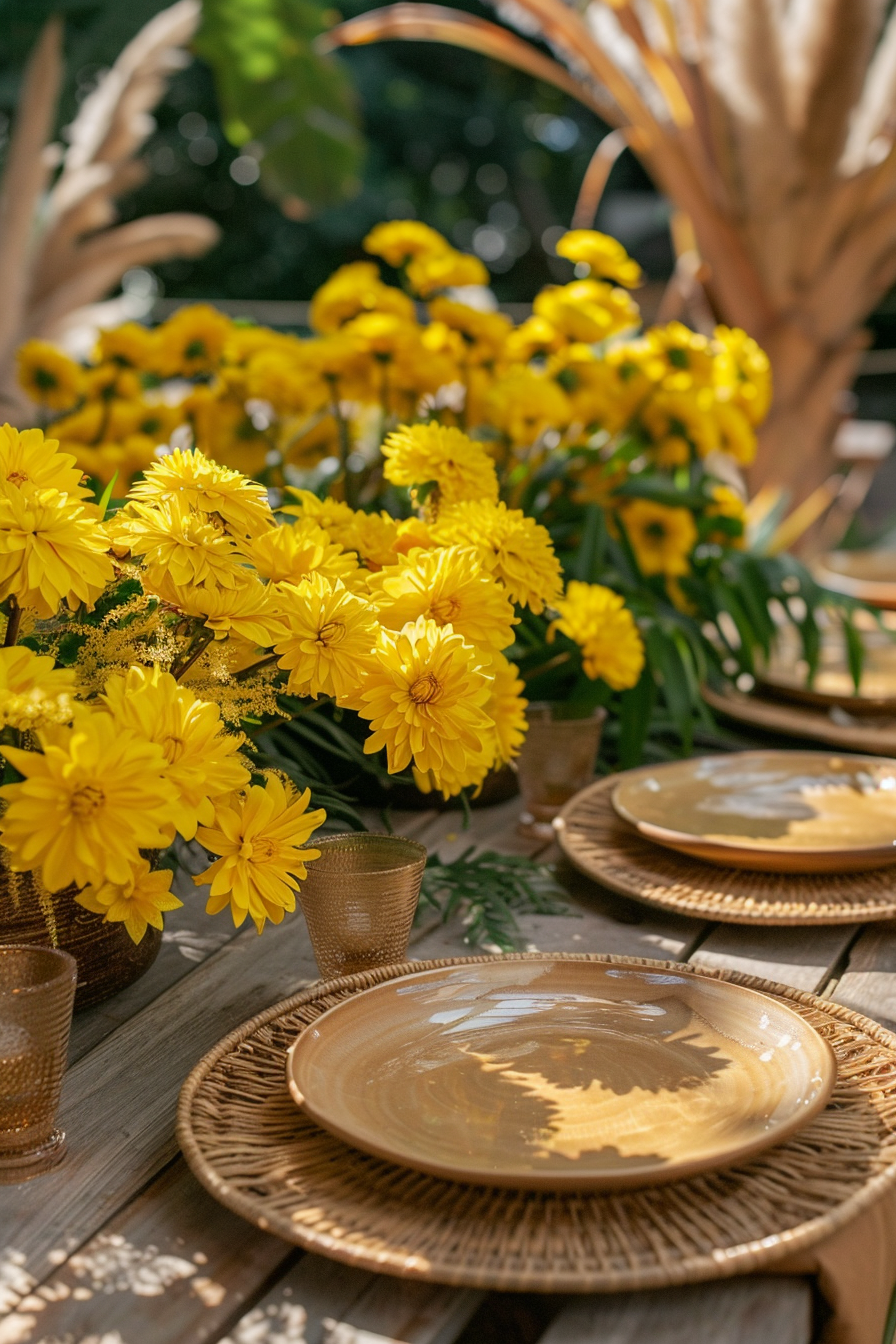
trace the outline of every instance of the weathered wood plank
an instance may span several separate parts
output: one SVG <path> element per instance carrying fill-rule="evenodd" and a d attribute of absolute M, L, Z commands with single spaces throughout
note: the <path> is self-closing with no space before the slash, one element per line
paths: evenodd
<path fill-rule="evenodd" d="M 324 1323 L 323 1344 L 375 1344 L 379 1341 L 407 1344 L 452 1344 L 476 1311 L 485 1295 L 479 1292 L 404 1281 L 380 1276 L 338 1320 L 331 1315 Z"/>
<path fill-rule="evenodd" d="M 809 1344 L 811 1333 L 811 1292 L 808 1284 L 800 1279 L 754 1277 L 668 1290 L 587 1298 L 567 1306 L 542 1336 L 539 1344 L 742 1344 Z"/>
<path fill-rule="evenodd" d="M 690 958 L 692 965 L 735 970 L 792 986 L 805 991 L 816 992 L 824 988 L 856 934 L 857 926 L 842 926 L 790 928 L 718 925 Z"/>
<path fill-rule="evenodd" d="M 869 925 L 860 935 L 850 952 L 847 966 L 832 994 L 832 998 L 845 1006 L 869 1016 L 891 1029 L 896 1030 L 896 924 L 887 922 Z"/>
<path fill-rule="evenodd" d="M 324 1320 L 344 1314 L 376 1280 L 376 1275 L 309 1254 L 303 1256 L 263 1297 L 230 1328 L 218 1344 L 323 1344 Z"/>
<path fill-rule="evenodd" d="M 256 1229 L 215 1202 L 196 1181 L 182 1160 L 178 1160 L 96 1235 L 50 1275 L 41 1287 L 24 1298 L 0 1328 L 0 1335 L 24 1344 L 53 1339 L 86 1340 L 110 1337 L 147 1344 L 199 1344 L 216 1336 L 273 1275 L 296 1259 L 298 1252 L 284 1241 Z"/>

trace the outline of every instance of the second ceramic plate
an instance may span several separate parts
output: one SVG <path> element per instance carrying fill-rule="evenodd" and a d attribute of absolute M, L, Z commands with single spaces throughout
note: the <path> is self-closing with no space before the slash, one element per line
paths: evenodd
<path fill-rule="evenodd" d="M 831 1049 L 800 1015 L 777 999 L 697 974 L 587 961 L 528 958 L 434 969 L 386 982 L 340 1003 L 307 1027 L 288 1053 L 287 1076 L 292 1096 L 317 1123 L 357 1148 L 409 1167 L 462 1182 L 570 1192 L 652 1185 L 735 1163 L 786 1138 L 824 1107 L 837 1076 Z"/>
<path fill-rule="evenodd" d="M 896 761 L 878 757 L 841 755 L 824 752 L 772 751 L 735 753 L 673 762 L 626 772 L 612 795 L 616 812 L 656 843 L 720 865 L 775 872 L 852 872 L 896 864 Z"/>

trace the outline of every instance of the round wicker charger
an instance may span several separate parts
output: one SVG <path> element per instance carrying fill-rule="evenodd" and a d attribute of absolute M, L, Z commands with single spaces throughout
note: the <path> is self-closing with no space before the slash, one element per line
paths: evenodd
<path fill-rule="evenodd" d="M 883 717 L 850 722 L 848 714 L 843 714 L 843 722 L 838 722 L 824 709 L 745 694 L 732 689 L 720 693 L 703 686 L 702 696 L 708 706 L 716 712 L 743 724 L 766 731 L 809 740 L 847 751 L 885 756 L 896 756 L 896 719 Z"/>
<path fill-rule="evenodd" d="M 490 960 L 483 957 L 407 963 L 318 984 L 251 1019 L 219 1043 L 195 1068 L 181 1090 L 177 1136 L 189 1165 L 214 1198 L 260 1227 L 308 1249 L 369 1270 L 458 1286 L 517 1291 L 578 1292 L 635 1290 L 726 1277 L 768 1265 L 829 1236 L 896 1185 L 896 1037 L 866 1018 L 803 992 L 732 972 L 708 970 L 705 974 L 782 997 L 830 1042 L 838 1059 L 838 1082 L 827 1109 L 787 1142 L 738 1167 L 655 1188 L 610 1194 L 560 1195 L 484 1188 L 441 1180 L 361 1154 L 314 1125 L 292 1104 L 285 1081 L 285 1053 L 297 1034 L 335 1003 L 372 985 L 415 971 Z M 682 970 L 679 964 L 630 958 L 557 955 L 553 957 Z"/>
<path fill-rule="evenodd" d="M 872 921 L 896 916 L 896 866 L 851 874 L 776 874 L 719 866 L 654 844 L 616 814 L 611 797 L 619 777 L 612 776 L 586 788 L 567 803 L 555 824 L 559 844 L 570 862 L 592 879 L 619 893 L 660 908 L 714 921 L 759 925 L 823 925 Z"/>

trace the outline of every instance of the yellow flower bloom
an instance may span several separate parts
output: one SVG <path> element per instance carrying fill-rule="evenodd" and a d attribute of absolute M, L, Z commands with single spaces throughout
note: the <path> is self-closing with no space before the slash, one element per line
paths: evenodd
<path fill-rule="evenodd" d="M 85 380 L 82 368 L 57 347 L 49 342 L 33 339 L 21 346 L 17 353 L 17 370 L 19 384 L 32 400 L 57 411 L 69 410 L 85 392 Z"/>
<path fill-rule="evenodd" d="M 528 318 L 509 335 L 505 347 L 505 356 L 510 363 L 526 363 L 536 355 L 543 355 L 559 351 L 566 344 L 565 337 L 546 318 L 533 315 Z"/>
<path fill-rule="evenodd" d="M 5 423 L 0 429 L 0 490 L 5 492 L 17 488 L 55 489 L 68 495 L 74 500 L 91 497 L 91 492 L 82 486 L 83 472 L 77 467 L 75 457 L 59 450 L 59 442 L 54 438 L 46 438 L 40 429 L 18 430 Z"/>
<path fill-rule="evenodd" d="M 391 630 L 398 630 L 422 616 L 442 627 L 450 626 L 487 658 L 514 642 L 513 627 L 517 619 L 504 591 L 482 567 L 475 549 L 455 546 L 436 550 L 417 551 L 402 564 L 390 567 L 371 577 L 369 585 L 377 605 L 380 621 Z"/>
<path fill-rule="evenodd" d="M 24 645 L 0 649 L 0 727 L 10 726 L 19 729 L 34 729 L 71 722 L 74 711 L 73 697 L 75 685 L 75 672 L 69 669 L 56 669 L 52 657 L 36 654 Z"/>
<path fill-rule="evenodd" d="M 191 376 L 198 373 L 210 372 L 219 364 L 232 327 L 231 320 L 210 305 L 196 304 L 179 310 L 156 330 L 156 363 L 158 372 L 164 376 Z"/>
<path fill-rule="evenodd" d="M 302 696 L 334 696 L 340 705 L 354 708 L 364 675 L 373 665 L 372 651 L 377 637 L 378 625 L 375 606 L 347 591 L 341 582 L 332 583 L 320 574 L 314 574 L 299 586 L 287 583 L 278 585 L 276 601 L 278 614 L 288 633 L 275 644 L 275 652 L 280 656 L 279 667 L 290 672 L 287 691 Z"/>
<path fill-rule="evenodd" d="M 284 785 L 276 775 L 268 774 L 265 787 L 256 785 L 217 804 L 213 826 L 198 831 L 198 840 L 218 859 L 204 872 L 193 879 L 198 886 L 210 881 L 212 890 L 205 910 L 214 915 L 229 905 L 236 928 L 250 915 L 260 934 L 267 918 L 279 924 L 285 912 L 295 910 L 295 890 L 307 874 L 306 864 L 319 856 L 320 850 L 303 848 L 312 834 L 327 819 L 323 808 L 309 812 L 310 789 L 300 794 L 290 785 Z"/>
<path fill-rule="evenodd" d="M 570 581 L 564 598 L 555 605 L 560 617 L 550 624 L 547 641 L 552 642 L 557 629 L 581 647 L 584 672 L 591 680 L 601 678 L 615 691 L 627 690 L 636 684 L 643 668 L 645 657 L 643 642 L 631 612 L 625 606 L 622 597 L 602 585 Z"/>
<path fill-rule="evenodd" d="M 246 551 L 256 570 L 262 577 L 277 583 L 286 582 L 297 584 L 317 572 L 332 580 L 340 579 L 349 587 L 358 570 L 358 564 L 355 556 L 333 541 L 323 529 L 310 519 L 300 519 L 293 525 L 274 526 L 247 544 Z"/>
<path fill-rule="evenodd" d="M 475 547 L 484 567 L 503 583 L 512 601 L 529 607 L 538 615 L 547 604 L 553 606 L 562 595 L 561 569 L 548 531 L 520 510 L 508 509 L 503 502 L 497 504 L 465 502 L 443 510 L 432 532 L 442 545 L 458 544 Z"/>
<path fill-rule="evenodd" d="M 395 220 L 378 224 L 364 239 L 362 245 L 365 251 L 384 260 L 390 265 L 397 269 L 412 258 L 435 255 L 452 251 L 446 239 L 434 229 L 424 223 L 414 220 Z"/>
<path fill-rule="evenodd" d="M 511 662 L 502 654 L 498 654 L 492 665 L 494 677 L 490 695 L 485 705 L 486 712 L 492 720 L 496 749 L 491 764 L 496 767 L 507 762 L 518 755 L 528 727 L 525 712 L 528 702 L 523 696 L 524 684 L 520 678 L 515 664 Z"/>
<path fill-rule="evenodd" d="M 530 446 L 548 429 L 565 430 L 572 417 L 572 409 L 569 400 L 557 382 L 524 366 L 515 366 L 495 382 L 486 399 L 489 422 L 508 436 L 514 445 Z"/>
<path fill-rule="evenodd" d="M 311 327 L 316 331 L 326 334 L 338 331 L 345 323 L 363 313 L 371 312 L 390 313 L 411 323 L 415 322 L 415 310 L 413 300 L 401 291 L 382 282 L 376 263 L 360 261 L 339 267 L 317 291 L 311 301 L 309 319 Z"/>
<path fill-rule="evenodd" d="M 203 618 L 205 626 L 214 632 L 216 641 L 235 636 L 245 640 L 254 647 L 266 648 L 282 637 L 284 628 L 275 611 L 273 589 L 264 586 L 252 573 L 244 571 L 245 576 L 232 588 L 214 587 L 193 587 L 177 588 L 169 584 L 160 585 L 157 591 L 162 600 L 191 616 Z"/>
<path fill-rule="evenodd" d="M 235 588 L 244 576 L 243 559 L 234 541 L 212 515 L 193 510 L 181 496 L 171 496 L 151 505 L 131 503 L 110 521 L 109 530 L 116 546 L 126 547 L 132 555 L 143 559 L 150 587 L 158 588 L 167 583 L 179 588 L 195 586 Z"/>
<path fill-rule="evenodd" d="M 486 267 L 477 257 L 450 250 L 438 254 L 417 256 L 407 265 L 407 280 L 412 289 L 424 299 L 434 294 L 447 288 L 487 284 L 489 277 Z"/>
<path fill-rule="evenodd" d="M 144 479 L 133 487 L 130 496 L 134 500 L 155 505 L 177 499 L 189 508 L 220 517 L 228 531 L 235 536 L 257 536 L 272 526 L 273 518 L 265 488 L 242 474 L 209 459 L 198 450 L 184 451 L 177 449 L 158 460 L 148 471 Z"/>
<path fill-rule="evenodd" d="M 600 342 L 617 333 L 638 326 L 640 318 L 638 306 L 625 291 L 594 279 L 582 279 L 563 286 L 548 286 L 536 296 L 533 306 L 534 315 L 542 317 L 571 340 L 588 344 Z"/>
<path fill-rule="evenodd" d="M 559 352 L 548 361 L 547 371 L 564 389 L 572 406 L 572 418 L 587 428 L 603 428 L 610 434 L 617 434 L 629 424 L 638 408 L 653 392 L 653 384 L 634 363 L 627 362 L 612 349 L 604 356 L 599 356 L 591 346 L 576 341 Z"/>
<path fill-rule="evenodd" d="M 629 359 L 640 367 L 652 381 L 668 391 L 679 392 L 712 387 L 715 362 L 708 339 L 676 320 L 664 325 L 650 328 L 642 338 L 628 343 L 619 354 Z"/>
<path fill-rule="evenodd" d="M 741 466 L 749 466 L 755 458 L 757 444 L 755 432 L 746 414 L 732 401 L 717 400 L 713 410 L 719 434 L 719 445 L 722 451 L 728 454 Z"/>
<path fill-rule="evenodd" d="M 600 276 L 630 288 L 638 286 L 643 281 L 643 274 L 639 265 L 629 257 L 621 243 L 608 235 L 592 230 L 580 229 L 567 232 L 556 244 L 556 254 L 577 263 L 582 263 L 590 267 L 592 276 Z"/>
<path fill-rule="evenodd" d="M 0 601 L 13 595 L 20 606 L 34 608 L 43 619 L 54 616 L 64 601 L 73 609 L 82 602 L 91 607 L 115 573 L 108 554 L 109 540 L 101 525 L 93 518 L 85 516 L 85 506 L 57 490 L 11 489 L 0 495 Z"/>
<path fill-rule="evenodd" d="M 713 503 L 706 508 L 706 516 L 710 518 L 715 517 L 731 520 L 740 527 L 731 532 L 721 528 L 715 529 L 707 536 L 707 540 L 724 546 L 743 547 L 746 527 L 747 511 L 745 501 L 730 487 L 720 484 L 713 487 L 712 491 Z"/>
<path fill-rule="evenodd" d="M 429 303 L 428 308 L 431 319 L 458 333 L 464 343 L 464 362 L 474 365 L 491 365 L 501 357 L 507 340 L 513 329 L 511 320 L 503 314 L 495 312 L 484 312 L 444 297 L 438 297 Z"/>
<path fill-rule="evenodd" d="M 475 442 L 458 429 L 431 423 L 400 427 L 388 436 L 382 449 L 385 460 L 384 473 L 386 479 L 396 485 L 419 486 L 435 481 L 439 495 L 439 506 L 469 500 L 497 501 L 498 485 L 494 464 L 483 446 Z"/>
<path fill-rule="evenodd" d="M 103 922 L 123 922 L 134 944 L 141 942 L 148 926 L 161 930 L 163 926 L 163 913 L 182 907 L 183 903 L 169 891 L 173 874 L 170 869 L 151 870 L 148 861 L 140 859 L 126 883 L 118 884 L 106 881 L 90 885 L 74 898 L 77 903 L 93 913 L 103 915 Z"/>
<path fill-rule="evenodd" d="M 136 322 L 131 321 L 114 328 L 104 330 L 100 332 L 97 344 L 95 357 L 100 362 L 111 362 L 145 371 L 154 369 L 158 348 L 158 340 L 155 332 Z"/>
<path fill-rule="evenodd" d="M 741 329 L 717 326 L 714 333 L 715 357 L 713 364 L 713 377 L 718 392 L 742 411 L 753 427 L 758 426 L 768 413 L 772 394 L 772 376 L 769 358 L 759 345 Z"/>
<path fill-rule="evenodd" d="M 176 793 L 176 829 L 187 841 L 194 838 L 198 824 L 210 825 L 214 817 L 212 799 L 245 786 L 251 777 L 239 750 L 242 738 L 225 732 L 218 705 L 198 699 L 187 687 L 180 685 L 170 673 L 133 666 L 125 676 L 115 676 L 107 682 L 102 699 L 117 724 L 160 746 L 166 764 L 163 775 Z"/>
<path fill-rule="evenodd" d="M 687 509 L 666 506 L 644 499 L 633 499 L 619 511 L 642 574 L 649 576 L 662 574 L 668 577 L 679 577 L 689 572 L 689 557 L 697 540 L 697 532 L 693 517 Z"/>
<path fill-rule="evenodd" d="M 484 757 L 482 744 L 491 724 L 483 707 L 489 696 L 492 678 L 482 669 L 478 652 L 452 631 L 422 617 L 396 634 L 382 629 L 375 650 L 375 666 L 368 676 L 357 712 L 371 721 L 371 735 L 363 746 L 367 755 L 386 748 L 389 773 L 399 772 L 412 763 L 423 773 L 432 770 L 438 783 L 445 768 L 456 773 L 464 771 L 471 760 Z"/>
<path fill-rule="evenodd" d="M 59 891 L 74 882 L 79 886 L 107 881 L 125 887 L 142 848 L 155 849 L 167 845 L 176 794 L 164 775 L 166 764 L 159 746 L 116 724 L 110 715 L 79 707 L 72 728 L 38 733 L 43 753 L 4 746 L 0 751 L 25 778 L 0 790 L 7 804 L 0 831 L 13 871 L 40 869 L 42 880 L 49 891 Z"/>
<path fill-rule="evenodd" d="M 719 429 L 715 414 L 715 403 L 711 389 L 677 391 L 659 388 L 641 411 L 641 421 L 654 441 L 658 459 L 662 465 L 671 466 L 685 464 L 690 460 L 689 443 L 703 458 L 720 447 Z"/>

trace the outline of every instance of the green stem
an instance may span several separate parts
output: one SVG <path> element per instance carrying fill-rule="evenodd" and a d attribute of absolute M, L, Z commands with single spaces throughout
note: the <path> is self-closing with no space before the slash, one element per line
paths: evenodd
<path fill-rule="evenodd" d="M 234 681 L 240 682 L 246 680 L 256 672 L 276 662 L 278 658 L 278 654 L 271 654 L 241 670 L 234 675 Z"/>
<path fill-rule="evenodd" d="M 531 680 L 539 675 L 562 665 L 570 660 L 570 654 L 567 650 L 556 655 L 545 663 L 529 671 L 522 673 L 522 680 L 527 681 Z"/>
<path fill-rule="evenodd" d="M 9 600 L 10 606 L 7 625 L 4 641 L 4 647 L 10 647 L 16 644 L 19 632 L 22 616 L 22 610 L 16 601 L 15 597 L 11 596 Z"/>
<path fill-rule="evenodd" d="M 183 663 L 172 668 L 172 673 L 176 680 L 180 681 L 202 655 L 214 637 L 214 631 L 202 631 L 196 638 L 193 645 L 189 651 L 186 659 Z"/>
<path fill-rule="evenodd" d="M 351 453 L 351 445 L 349 427 L 348 423 L 342 412 L 338 394 L 336 378 L 328 377 L 332 397 L 331 404 L 332 412 L 337 425 L 340 459 L 345 490 L 346 501 L 352 509 L 357 507 L 357 498 L 356 483 L 347 463 Z"/>

